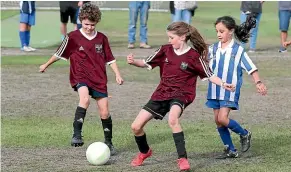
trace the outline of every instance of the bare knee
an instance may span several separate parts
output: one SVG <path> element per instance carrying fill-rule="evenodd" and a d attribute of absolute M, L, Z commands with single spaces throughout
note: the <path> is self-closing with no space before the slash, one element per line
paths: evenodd
<path fill-rule="evenodd" d="M 171 119 L 168 120 L 168 124 L 171 128 L 175 128 L 175 127 L 179 126 L 179 119 L 175 118 Z"/>
<path fill-rule="evenodd" d="M 216 122 L 216 123 L 219 127 L 219 125 L 222 126 L 220 125 L 224 126 L 227 126 L 228 125 L 228 121 L 229 121 L 227 116 L 219 116 Z"/>
<path fill-rule="evenodd" d="M 103 119 L 107 119 L 109 116 L 109 112 L 107 108 L 103 108 L 105 109 L 99 109 L 99 113 L 101 118 Z"/>
<path fill-rule="evenodd" d="M 82 108 L 83 107 L 87 109 L 90 103 L 90 99 L 89 96 L 84 96 L 80 97 L 80 100 L 79 104 Z"/>
<path fill-rule="evenodd" d="M 134 134 L 137 135 L 141 134 L 143 130 L 142 131 L 142 126 L 138 124 L 134 123 L 132 123 L 131 128 Z"/>

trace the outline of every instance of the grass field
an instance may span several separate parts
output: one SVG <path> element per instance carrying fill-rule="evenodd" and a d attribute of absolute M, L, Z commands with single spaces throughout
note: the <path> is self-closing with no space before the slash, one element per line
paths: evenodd
<path fill-rule="evenodd" d="M 31 46 L 39 48 L 40 56 L 29 54 L 13 56 L 1 56 L 1 171 L 92 171 L 124 172 L 133 171 L 146 172 L 167 171 L 178 171 L 176 160 L 177 156 L 170 128 L 167 123 L 167 117 L 162 121 L 151 121 L 146 127 L 148 141 L 154 153 L 152 157 L 145 161 L 145 165 L 137 168 L 132 168 L 129 163 L 138 151 L 130 126 L 132 122 L 142 107 L 148 100 L 159 82 L 159 70 L 148 71 L 127 65 L 123 54 L 130 52 L 126 49 L 127 41 L 127 22 L 119 22 L 128 20 L 128 12 L 119 11 L 113 12 L 105 11 L 98 29 L 105 32 L 109 38 L 122 75 L 125 81 L 124 85 L 118 86 L 115 81 L 112 71 L 108 67 L 108 89 L 111 96 L 109 100 L 114 127 L 113 140 L 119 154 L 111 158 L 107 165 L 101 166 L 92 166 L 86 161 L 85 152 L 88 145 L 96 141 L 103 141 L 103 133 L 100 119 L 95 104 L 92 99 L 85 121 L 83 134 L 85 142 L 85 146 L 78 148 L 69 147 L 72 131 L 73 114 L 78 103 L 78 96 L 70 87 L 68 79 L 69 71 L 69 63 L 61 60 L 54 64 L 44 74 L 38 73 L 38 66 L 46 61 L 53 52 L 60 39 L 59 29 L 58 12 L 37 11 L 37 25 L 33 28 Z M 291 153 L 290 149 L 291 137 L 290 127 L 291 123 L 291 67 L 291 53 L 280 54 L 276 52 L 279 44 L 279 38 L 277 12 L 277 2 L 265 2 L 259 31 L 258 46 L 261 51 L 250 55 L 259 69 L 261 78 L 268 88 L 268 95 L 264 97 L 257 94 L 251 78 L 245 74 L 240 103 L 240 111 L 231 112 L 231 117 L 253 132 L 252 147 L 248 152 L 240 154 L 240 158 L 227 160 L 216 160 L 215 157 L 221 152 L 223 148 L 214 123 L 212 110 L 205 107 L 207 82 L 198 81 L 197 95 L 194 103 L 187 107 L 181 119 L 186 139 L 186 145 L 192 172 L 290 172 L 291 168 Z M 208 42 L 214 42 L 216 38 L 213 23 L 219 15 L 233 15 L 239 22 L 239 2 L 208 2 L 199 2 L 199 7 L 192 24 L 199 29 Z M 13 53 L 18 46 L 18 11 L 1 11 L 1 41 L 2 47 Z M 170 15 L 166 13 L 151 13 L 149 20 L 149 43 L 155 47 L 166 42 L 165 27 L 170 21 Z M 135 49 L 137 56 L 144 57 L 151 51 Z M 235 145 L 240 150 L 239 137 L 232 132 Z M 44 18 L 54 18 L 56 22 L 47 22 Z"/>
<path fill-rule="evenodd" d="M 89 165 L 86 161 L 85 156 L 86 146 L 95 141 L 102 141 L 103 136 L 98 113 L 93 102 L 90 106 L 84 127 L 85 146 L 81 148 L 70 148 L 69 143 L 72 130 L 71 125 L 74 111 L 77 101 L 77 96 L 70 88 L 67 82 L 68 74 L 68 63 L 61 61 L 55 64 L 44 74 L 37 73 L 37 66 L 48 59 L 38 56 L 17 56 L 13 57 L 2 57 L 2 157 L 2 166 L 5 171 L 41 171 L 46 168 L 55 171 L 163 171 L 177 171 L 175 162 L 176 156 L 175 149 L 170 130 L 166 121 L 152 121 L 146 128 L 149 142 L 154 151 L 154 156 L 148 160 L 144 166 L 136 169 L 129 166 L 130 160 L 135 154 L 137 150 L 130 128 L 130 124 L 155 87 L 158 81 L 158 71 L 148 72 L 144 70 L 128 66 L 122 58 L 117 59 L 119 66 L 125 80 L 125 85 L 118 87 L 113 81 L 113 74 L 109 71 L 109 92 L 114 97 L 110 99 L 110 106 L 114 121 L 114 141 L 119 153 L 110 160 L 110 165 L 97 167 Z M 258 96 L 250 79 L 246 76 L 241 103 L 241 111 L 233 113 L 233 117 L 243 123 L 245 127 L 250 128 L 254 134 L 252 147 L 250 151 L 241 155 L 239 159 L 218 161 L 213 158 L 221 151 L 222 147 L 212 119 L 211 110 L 205 108 L 206 83 L 200 82 L 198 87 L 199 91 L 195 103 L 187 108 L 182 118 L 182 123 L 186 136 L 187 148 L 193 171 L 290 171 L 291 152 L 289 150 L 291 138 L 290 129 L 291 120 L 289 104 L 291 100 L 283 98 L 290 95 L 290 88 L 286 87 L 290 83 L 290 69 L 285 65 L 291 61 L 287 59 L 276 60 L 270 59 L 266 60 L 255 60 L 260 69 L 261 74 L 269 88 L 269 95 L 265 97 Z M 233 134 L 235 144 L 239 149 L 239 138 Z M 19 163 L 13 165 L 10 161 L 16 161 L 16 156 L 11 153 L 22 155 L 17 157 Z"/>

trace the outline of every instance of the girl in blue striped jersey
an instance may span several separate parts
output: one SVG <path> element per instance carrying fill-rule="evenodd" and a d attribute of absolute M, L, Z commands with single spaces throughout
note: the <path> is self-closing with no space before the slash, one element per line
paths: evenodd
<path fill-rule="evenodd" d="M 253 78 L 257 91 L 263 95 L 267 93 L 266 87 L 259 78 L 258 70 L 249 57 L 242 46 L 233 39 L 233 35 L 240 42 L 247 43 L 249 36 L 249 31 L 256 26 L 256 20 L 250 17 L 246 21 L 246 22 L 238 26 L 233 18 L 228 16 L 223 16 L 216 20 L 215 24 L 217 35 L 219 42 L 215 43 L 209 47 L 209 65 L 215 75 L 222 79 L 224 82 L 233 84 L 237 87 L 235 92 L 231 92 L 221 87 L 211 83 L 209 83 L 207 99 L 206 105 L 210 108 L 213 108 L 217 128 L 223 143 L 225 146 L 225 152 L 217 158 L 235 158 L 239 156 L 233 144 L 230 134 L 229 129 L 240 135 L 241 149 L 242 152 L 246 152 L 250 147 L 251 132 L 241 127 L 239 123 L 234 120 L 229 118 L 229 114 L 231 110 L 238 110 L 239 108 L 238 102 L 240 95 L 240 90 L 242 83 L 243 69 Z"/>

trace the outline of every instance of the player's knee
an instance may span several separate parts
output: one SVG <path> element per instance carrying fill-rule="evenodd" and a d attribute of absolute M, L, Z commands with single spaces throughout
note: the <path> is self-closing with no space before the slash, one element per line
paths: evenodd
<path fill-rule="evenodd" d="M 82 96 L 84 97 L 80 97 L 80 102 L 79 103 L 82 107 L 86 107 L 87 108 L 89 106 L 90 102 L 90 98 L 87 96 Z"/>
<path fill-rule="evenodd" d="M 109 113 L 108 109 L 104 108 L 105 109 L 99 109 L 99 113 L 101 117 L 101 118 L 106 119 L 109 117 Z"/>
<path fill-rule="evenodd" d="M 135 123 L 132 123 L 131 126 L 131 128 L 134 134 L 138 134 L 142 131 L 142 127 L 139 125 Z"/>
<path fill-rule="evenodd" d="M 172 128 L 173 128 L 179 125 L 179 119 L 175 118 L 171 119 L 168 120 L 168 125 Z"/>
<path fill-rule="evenodd" d="M 216 122 L 216 124 L 225 126 L 228 125 L 228 118 L 225 116 L 222 116 L 218 117 L 218 118 Z"/>

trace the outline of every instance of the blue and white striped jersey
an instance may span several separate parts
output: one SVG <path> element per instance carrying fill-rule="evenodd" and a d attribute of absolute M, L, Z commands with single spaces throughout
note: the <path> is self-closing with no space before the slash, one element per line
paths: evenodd
<path fill-rule="evenodd" d="M 30 14 L 34 12 L 35 10 L 35 1 L 20 1 L 20 12 L 23 13 Z"/>
<path fill-rule="evenodd" d="M 225 49 L 221 49 L 221 42 L 218 42 L 210 46 L 209 47 L 209 52 L 208 56 L 209 60 L 209 65 L 215 75 L 222 79 L 224 82 L 234 84 L 236 88 L 235 92 L 231 92 L 222 88 L 222 87 L 215 84 L 209 82 L 208 90 L 207 99 L 212 99 L 230 101 L 238 102 L 240 95 L 240 91 L 243 80 L 243 70 L 245 70 L 249 75 L 258 69 L 256 67 L 252 61 L 244 50 L 245 49 L 236 42 L 233 39 Z"/>

